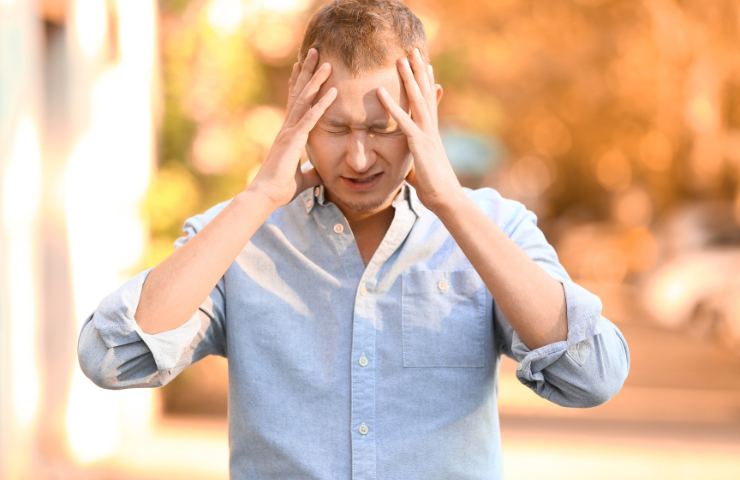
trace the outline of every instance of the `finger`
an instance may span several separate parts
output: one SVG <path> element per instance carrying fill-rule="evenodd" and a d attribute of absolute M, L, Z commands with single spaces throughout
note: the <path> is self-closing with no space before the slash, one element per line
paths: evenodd
<path fill-rule="evenodd" d="M 390 95 L 385 88 L 381 87 L 376 91 L 379 99 L 388 113 L 391 115 L 398 124 L 404 133 L 409 137 L 416 135 L 420 133 L 419 127 L 413 120 L 398 104 Z"/>
<path fill-rule="evenodd" d="M 334 87 L 330 87 L 327 91 L 301 118 L 297 125 L 300 132 L 307 134 L 312 130 L 320 118 L 335 99 L 337 94 L 337 89 Z"/>
<path fill-rule="evenodd" d="M 298 74 L 300 71 L 300 63 L 296 61 L 293 65 L 291 73 L 288 84 L 288 90 L 287 111 L 290 111 L 291 107 L 295 97 L 294 90 L 294 86 L 297 79 Z"/>
<path fill-rule="evenodd" d="M 317 70 L 296 98 L 292 109 L 288 112 L 288 116 L 287 120 L 289 124 L 297 123 L 305 113 L 309 109 L 318 92 L 323 84 L 329 77 L 331 73 L 331 66 L 328 62 L 324 62 Z"/>
<path fill-rule="evenodd" d="M 427 63 L 428 77 L 430 82 L 431 94 L 429 101 L 431 115 L 435 126 L 438 122 L 437 99 L 437 90 L 436 83 L 434 79 L 434 74 L 432 65 Z"/>
<path fill-rule="evenodd" d="M 418 84 L 411 69 L 408 59 L 404 57 L 400 62 L 399 69 L 411 107 L 411 112 L 412 118 L 422 126 L 428 124 L 430 119 L 427 110 L 427 103 L 421 92 Z"/>
<path fill-rule="evenodd" d="M 318 61 L 318 53 L 315 48 L 311 48 L 307 53 L 305 58 L 302 64 L 292 91 L 293 97 L 297 97 L 311 78 L 316 68 Z"/>
<path fill-rule="evenodd" d="M 428 70 L 424 61 L 418 48 L 415 48 L 412 55 L 411 65 L 413 69 L 414 76 L 422 94 L 425 99 L 429 100 L 431 89 L 428 76 Z"/>
<path fill-rule="evenodd" d="M 290 89 L 293 87 L 297 79 L 298 73 L 300 72 L 300 68 L 301 66 L 300 62 L 295 62 L 292 67 L 291 73 L 288 84 Z"/>
<path fill-rule="evenodd" d="M 431 64 L 427 64 L 423 58 L 418 48 L 415 48 L 412 56 L 412 60 L 411 64 L 413 68 L 415 78 L 419 86 L 427 105 L 427 110 L 430 119 L 433 125 L 437 125 L 438 121 L 437 116 L 437 112 L 436 89 L 433 80 L 433 74 L 431 70 Z"/>

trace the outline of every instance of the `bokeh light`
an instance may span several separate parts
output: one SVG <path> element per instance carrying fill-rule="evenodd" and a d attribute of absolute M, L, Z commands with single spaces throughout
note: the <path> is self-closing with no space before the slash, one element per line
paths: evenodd
<path fill-rule="evenodd" d="M 530 208 L 572 278 L 601 297 L 605 314 L 623 330 L 632 350 L 632 371 L 624 390 L 605 406 L 591 410 L 561 409 L 535 396 L 517 382 L 514 362 L 503 361 L 499 386 L 506 478 L 622 478 L 740 478 L 740 222 L 740 4 L 733 0 L 495 0 L 408 0 L 425 24 L 435 76 L 445 91 L 440 108 L 440 124 L 452 164 L 467 187 L 490 187 Z M 257 172 L 284 120 L 288 80 L 307 21 L 320 2 L 305 0 L 87 0 L 47 1 L 0 0 L 0 298 L 0 478 L 228 478 L 226 361 L 209 356 L 162 389 L 109 392 L 95 387 L 79 371 L 73 349 L 80 326 L 104 295 L 134 273 L 166 259 L 187 218 L 237 194 Z"/>

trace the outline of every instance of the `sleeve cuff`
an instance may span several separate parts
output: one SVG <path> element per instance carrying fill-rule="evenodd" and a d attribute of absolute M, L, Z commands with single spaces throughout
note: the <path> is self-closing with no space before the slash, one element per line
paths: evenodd
<path fill-rule="evenodd" d="M 568 279 L 560 280 L 564 288 L 568 329 L 567 340 L 559 341 L 531 350 L 527 347 L 514 330 L 512 338 L 512 355 L 519 363 L 517 370 L 517 377 L 527 384 L 544 382 L 542 371 L 554 363 L 567 352 L 578 364 L 583 364 L 591 351 L 588 344 L 590 340 L 598 331 L 597 325 L 602 311 L 602 303 L 598 297 L 579 285 Z"/>
<path fill-rule="evenodd" d="M 103 299 L 93 317 L 93 323 L 103 342 L 109 349 L 142 341 L 149 349 L 159 371 L 172 369 L 179 364 L 192 341 L 198 334 L 200 330 L 200 312 L 196 312 L 189 320 L 179 327 L 171 330 L 154 334 L 145 333 L 137 323 L 134 316 L 139 302 L 143 284 L 151 268 L 141 272 L 127 281 L 121 286 Z"/>

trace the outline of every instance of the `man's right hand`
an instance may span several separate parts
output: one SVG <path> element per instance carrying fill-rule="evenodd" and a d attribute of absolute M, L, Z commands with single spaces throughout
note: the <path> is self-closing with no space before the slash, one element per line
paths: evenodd
<path fill-rule="evenodd" d="M 300 156 L 307 142 L 309 133 L 336 97 L 337 90 L 333 86 L 312 106 L 314 100 L 322 84 L 330 77 L 331 65 L 325 62 L 317 68 L 318 60 L 318 51 L 312 47 L 308 52 L 302 64 L 295 62 L 289 84 L 289 94 L 286 119 L 259 171 L 247 189 L 264 195 L 276 208 L 288 203 L 300 192 L 321 182 L 318 174 L 313 167 L 304 172 L 300 167 Z"/>
<path fill-rule="evenodd" d="M 311 50 L 302 65 L 295 65 L 291 76 L 287 117 L 261 168 L 252 183 L 243 191 L 238 194 L 209 222 L 194 236 L 149 272 L 143 285 L 134 318 L 144 332 L 151 334 L 167 331 L 180 326 L 194 315 L 232 263 L 274 209 L 288 203 L 300 192 L 319 183 L 320 179 L 315 171 L 301 172 L 299 162 L 310 131 L 336 97 L 336 89 L 331 88 L 312 106 L 319 89 L 332 72 L 328 63 L 317 69 L 318 51 Z"/>

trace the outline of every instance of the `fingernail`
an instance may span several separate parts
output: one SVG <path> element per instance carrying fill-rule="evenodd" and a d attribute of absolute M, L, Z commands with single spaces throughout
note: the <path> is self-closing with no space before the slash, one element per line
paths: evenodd
<path fill-rule="evenodd" d="M 418 48 L 415 48 L 414 50 L 414 54 L 419 58 L 421 58 L 421 56 L 420 52 Z"/>

